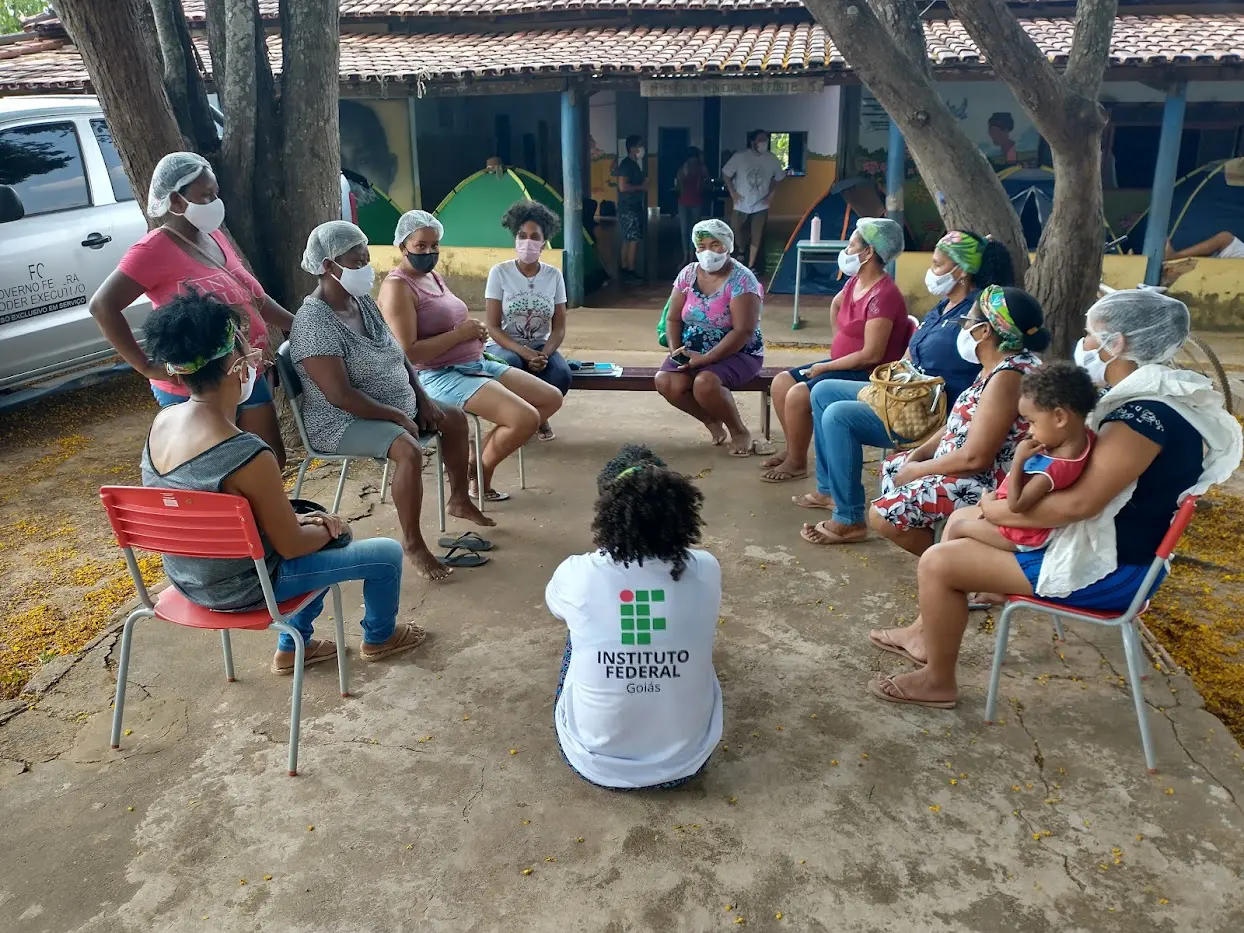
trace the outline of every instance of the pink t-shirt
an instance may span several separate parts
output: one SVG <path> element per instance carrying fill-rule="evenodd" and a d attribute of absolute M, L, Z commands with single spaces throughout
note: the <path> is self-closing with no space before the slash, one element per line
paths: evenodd
<path fill-rule="evenodd" d="M 417 341 L 442 335 L 458 327 L 468 316 L 468 306 L 450 291 L 442 278 L 434 272 L 427 276 L 440 290 L 439 294 L 429 290 L 427 283 L 419 284 L 415 276 L 401 265 L 388 274 L 399 279 L 416 294 L 417 306 Z M 411 363 L 416 370 L 434 370 L 452 365 L 476 362 L 482 358 L 484 344 L 483 340 L 467 340 L 451 348 L 439 356 L 425 361 Z"/>
<path fill-rule="evenodd" d="M 853 277 L 844 286 L 844 295 L 837 317 L 837 328 L 831 346 L 830 357 L 837 359 L 863 349 L 865 326 L 868 321 L 880 318 L 890 319 L 893 325 L 880 364 L 899 360 L 905 353 L 912 333 L 903 294 L 887 275 L 862 295 L 857 295 L 858 280 Z"/>
<path fill-rule="evenodd" d="M 1093 432 L 1089 431 L 1087 444 L 1080 457 L 1073 459 L 1055 458 L 1043 453 L 1033 455 L 1023 464 L 1023 473 L 1031 475 L 1045 474 L 1051 484 L 1051 491 L 1066 489 L 1075 483 L 1083 472 L 1096 437 Z M 1024 550 L 1036 550 L 1044 547 L 1052 533 L 1052 529 L 1015 528 L 1008 526 L 999 526 L 1000 534 Z M 1008 498 L 1009 474 L 998 486 L 996 497 L 1001 500 Z"/>
<path fill-rule="evenodd" d="M 210 234 L 225 256 L 225 270 L 195 258 L 179 246 L 174 235 L 157 228 L 147 234 L 127 251 L 118 266 L 119 270 L 142 287 L 155 308 L 161 307 L 179 295 L 188 293 L 191 289 L 210 294 L 240 311 L 245 310 L 249 324 L 248 340 L 253 348 L 265 348 L 268 344 L 267 327 L 259 313 L 266 295 L 261 285 L 246 269 L 226 237 L 218 231 Z M 185 386 L 160 380 L 152 380 L 152 385 L 168 393 L 181 396 L 190 395 Z"/>

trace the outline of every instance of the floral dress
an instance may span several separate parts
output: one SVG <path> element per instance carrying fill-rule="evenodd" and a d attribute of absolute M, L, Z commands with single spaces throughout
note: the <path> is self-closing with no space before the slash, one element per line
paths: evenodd
<path fill-rule="evenodd" d="M 764 291 L 752 271 L 738 262 L 734 262 L 731 271 L 724 284 L 713 295 L 705 295 L 699 288 L 697 274 L 698 263 L 693 263 L 685 267 L 675 281 L 674 289 L 686 295 L 681 317 L 683 323 L 682 343 L 689 350 L 699 353 L 708 353 L 720 343 L 733 328 L 730 304 L 734 297 L 744 294 L 755 294 L 763 303 Z M 739 352 L 760 357 L 764 356 L 764 342 L 759 321 L 745 346 Z"/>
<path fill-rule="evenodd" d="M 1011 426 L 993 464 L 981 472 L 967 477 L 929 475 L 902 486 L 895 487 L 894 480 L 912 452 L 904 452 L 887 459 L 883 465 L 880 496 L 871 503 L 881 517 L 898 529 L 929 528 L 959 508 L 979 504 L 983 492 L 995 490 L 1008 473 L 1020 442 L 1028 432 L 1028 423 L 1018 416 Z M 944 433 L 934 453 L 934 458 L 941 457 L 962 447 L 966 441 L 971 422 L 989 380 L 1000 371 L 1015 371 L 1023 375 L 1041 366 L 1041 360 L 1027 350 L 1005 359 L 987 374 L 983 373 L 957 399 L 950 413 Z"/>

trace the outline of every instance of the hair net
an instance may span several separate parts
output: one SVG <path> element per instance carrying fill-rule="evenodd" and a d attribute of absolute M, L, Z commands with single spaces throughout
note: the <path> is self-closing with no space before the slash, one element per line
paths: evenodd
<path fill-rule="evenodd" d="M 887 218 L 861 218 L 857 221 L 856 228 L 867 245 L 873 248 L 883 263 L 888 263 L 902 253 L 904 248 L 904 233 L 900 224 Z"/>
<path fill-rule="evenodd" d="M 323 264 L 324 260 L 336 260 L 355 247 L 368 244 L 367 236 L 359 227 L 347 221 L 336 220 L 324 223 L 313 229 L 308 238 L 300 266 L 309 273 L 318 276 L 324 273 Z"/>
<path fill-rule="evenodd" d="M 734 252 L 734 235 L 729 225 L 719 219 L 711 218 L 700 221 L 694 225 L 691 237 L 692 246 L 697 246 L 702 239 L 717 239 L 726 246 L 728 254 Z"/>
<path fill-rule="evenodd" d="M 1088 309 L 1087 321 L 1090 332 L 1098 337 L 1104 350 L 1109 353 L 1117 337 L 1122 336 L 1124 343 L 1120 356 L 1142 365 L 1168 361 L 1175 355 L 1190 334 L 1190 316 L 1186 305 L 1181 301 L 1152 289 L 1130 289 L 1116 291 L 1101 298 Z"/>
<path fill-rule="evenodd" d="M 153 171 L 148 194 L 147 213 L 153 219 L 158 218 L 168 213 L 170 209 L 170 195 L 189 185 L 205 171 L 212 172 L 210 163 L 201 155 L 191 152 L 173 152 L 162 157 Z"/>
<path fill-rule="evenodd" d="M 421 210 L 412 210 L 405 213 L 400 217 L 395 230 L 394 246 L 401 247 L 411 235 L 421 229 L 430 227 L 436 231 L 438 239 L 444 237 L 444 228 L 440 221 L 429 212 Z"/>

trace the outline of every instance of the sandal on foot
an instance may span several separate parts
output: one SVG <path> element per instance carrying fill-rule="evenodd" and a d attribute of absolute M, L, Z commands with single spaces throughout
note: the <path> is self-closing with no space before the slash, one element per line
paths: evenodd
<path fill-rule="evenodd" d="M 928 662 L 916 658 L 906 649 L 898 645 L 882 641 L 883 640 L 871 634 L 868 637 L 871 644 L 875 647 L 881 650 L 898 656 L 920 667 L 924 666 Z"/>
<path fill-rule="evenodd" d="M 398 626 L 396 633 L 400 636 L 396 642 L 384 648 L 375 648 L 371 651 L 364 645 L 360 655 L 363 661 L 374 662 L 417 647 L 426 639 L 426 631 L 419 625 L 412 623 L 403 623 Z"/>
<path fill-rule="evenodd" d="M 763 470 L 769 470 L 782 465 L 786 459 L 786 453 L 784 452 L 781 454 L 777 454 L 762 461 L 758 466 Z"/>
<path fill-rule="evenodd" d="M 891 676 L 878 676 L 868 683 L 868 692 L 879 699 L 896 704 L 919 706 L 936 709 L 953 709 L 957 704 L 957 700 L 938 701 L 934 700 L 924 700 L 908 697 L 898 685 Z"/>
<path fill-rule="evenodd" d="M 448 549 L 447 553 L 437 558 L 441 564 L 453 568 L 473 568 L 482 566 L 490 561 L 488 555 L 480 554 L 473 550 L 465 547 L 453 546 Z"/>
<path fill-rule="evenodd" d="M 777 448 L 770 440 L 763 438 L 754 439 L 751 446 L 752 452 L 758 455 L 763 456 L 774 454 Z"/>
<path fill-rule="evenodd" d="M 494 489 L 486 489 L 483 495 L 484 502 L 501 502 L 509 500 L 511 498 L 510 494 L 501 492 Z M 477 491 L 471 487 L 469 494 L 470 498 L 478 501 L 479 497 Z"/>
<path fill-rule="evenodd" d="M 834 506 L 832 499 L 828 499 L 823 500 L 815 496 L 811 493 L 806 493 L 799 496 L 791 496 L 792 503 L 802 508 L 811 509 L 820 509 L 832 511 Z"/>
<path fill-rule="evenodd" d="M 783 483 L 806 478 L 809 475 L 807 470 L 792 472 L 784 470 L 771 469 L 760 477 L 762 482 L 773 484 Z"/>
<path fill-rule="evenodd" d="M 994 594 L 980 592 L 975 592 L 968 595 L 968 605 L 969 611 L 986 611 L 1001 607 L 1005 604 L 1005 600 L 992 600 L 994 599 L 985 598 Z"/>
<path fill-rule="evenodd" d="M 858 537 L 850 537 L 842 535 L 829 528 L 829 523 L 823 521 L 814 525 L 805 524 L 800 533 L 801 538 L 809 543 L 821 546 L 829 546 L 858 543 L 867 540 L 868 534 L 867 529 L 862 529 Z"/>
<path fill-rule="evenodd" d="M 462 549 L 476 552 L 489 551 L 494 547 L 493 543 L 483 538 L 477 532 L 469 531 L 455 537 L 443 537 L 438 542 L 438 546 L 448 549 Z"/>
<path fill-rule="evenodd" d="M 556 439 L 557 436 L 550 425 L 545 424 L 540 426 L 537 432 L 537 438 L 541 441 L 550 441 Z"/>
<path fill-rule="evenodd" d="M 337 649 L 335 644 L 328 640 L 313 639 L 304 644 L 304 670 L 312 665 L 336 659 L 337 655 Z M 292 660 L 288 665 L 279 666 L 274 659 L 270 667 L 271 673 L 283 676 L 291 676 L 294 672 L 294 664 Z"/>

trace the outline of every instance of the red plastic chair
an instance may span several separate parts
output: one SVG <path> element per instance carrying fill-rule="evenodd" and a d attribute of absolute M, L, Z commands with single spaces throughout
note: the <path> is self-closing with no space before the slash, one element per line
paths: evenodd
<path fill-rule="evenodd" d="M 290 635 L 295 645 L 288 767 L 289 776 L 296 776 L 304 657 L 302 635 L 287 621 L 311 601 L 331 589 L 337 641 L 340 693 L 348 697 L 343 617 L 339 588 L 335 585 L 277 603 L 264 559 L 264 549 L 248 500 L 236 495 L 143 487 L 108 486 L 101 489 L 100 496 L 138 592 L 141 605 L 128 616 L 123 628 L 111 740 L 112 749 L 119 749 L 133 626 L 140 619 L 153 617 L 190 628 L 220 630 L 227 680 L 235 682 L 230 636 L 231 630 L 275 630 Z M 253 611 L 233 612 L 214 611 L 194 604 L 172 586 L 165 587 L 153 605 L 134 555 L 134 548 L 182 557 L 253 559 L 267 606 Z"/>
<path fill-rule="evenodd" d="M 985 722 L 992 725 L 995 718 L 1001 669 L 1008 639 L 1011 613 L 1017 609 L 1028 608 L 1049 614 L 1053 619 L 1059 640 L 1065 638 L 1060 620 L 1067 619 L 1120 628 L 1128 672 L 1148 773 L 1157 773 L 1141 684 L 1145 677 L 1142 672 L 1144 656 L 1136 621 L 1148 608 L 1151 591 L 1190 522 L 1196 509 L 1197 497 L 1189 496 L 1181 504 L 1132 603 L 1122 614 L 1088 611 L 1050 602 L 1035 597 L 1009 596 L 998 623 L 994 657 L 987 697 Z"/>

